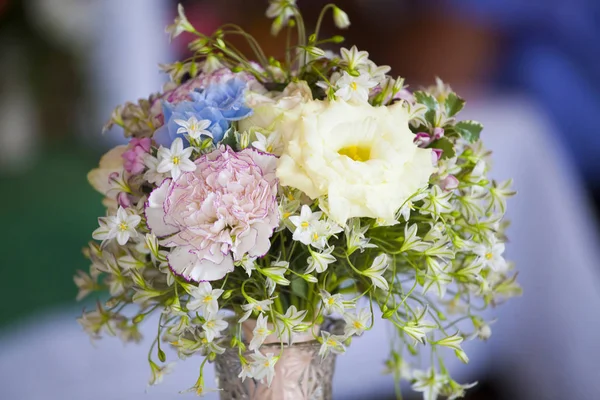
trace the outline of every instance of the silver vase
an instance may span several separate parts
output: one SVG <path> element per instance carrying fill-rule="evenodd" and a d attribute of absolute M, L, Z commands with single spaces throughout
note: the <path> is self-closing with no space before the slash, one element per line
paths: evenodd
<path fill-rule="evenodd" d="M 275 375 L 270 387 L 265 383 L 248 378 L 243 382 L 238 376 L 242 369 L 237 350 L 228 348 L 223 354 L 216 356 L 215 365 L 221 400 L 332 400 L 332 382 L 334 374 L 336 355 L 331 353 L 323 359 L 318 353 L 321 345 L 310 335 L 308 341 L 305 335 L 296 337 L 292 345 L 283 347 L 281 357 L 275 365 Z M 277 343 L 269 343 L 263 345 L 259 350 L 264 354 L 270 353 L 277 354 L 281 353 L 281 345 Z M 340 328 L 339 324 L 334 324 L 326 329 L 335 334 Z M 245 357 L 251 360 L 250 353 L 246 353 Z"/>

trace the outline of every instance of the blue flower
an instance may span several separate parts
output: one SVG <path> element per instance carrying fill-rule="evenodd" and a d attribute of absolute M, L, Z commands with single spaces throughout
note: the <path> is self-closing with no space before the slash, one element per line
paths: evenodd
<path fill-rule="evenodd" d="M 176 137 L 183 137 L 176 132 L 180 127 L 174 120 L 187 120 L 193 116 L 198 120 L 208 120 L 212 123 L 207 129 L 212 133 L 215 144 L 222 140 L 225 133 L 229 128 L 232 121 L 238 121 L 250 115 L 253 111 L 245 103 L 244 97 L 247 83 L 241 78 L 233 78 L 223 82 L 210 84 L 203 90 L 198 90 L 190 93 L 189 100 L 173 104 L 163 100 L 162 105 L 165 125 L 157 130 L 154 135 L 155 142 L 167 147 Z M 186 144 L 188 142 L 183 138 Z"/>

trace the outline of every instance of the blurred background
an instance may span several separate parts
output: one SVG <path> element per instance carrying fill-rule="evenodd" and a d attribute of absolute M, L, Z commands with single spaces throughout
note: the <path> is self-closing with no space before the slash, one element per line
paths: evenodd
<path fill-rule="evenodd" d="M 512 224 L 507 256 L 517 261 L 525 296 L 493 314 L 499 316 L 490 343 L 474 345 L 471 365 L 458 368 L 465 381 L 480 381 L 480 385 L 469 393 L 468 399 L 600 399 L 600 346 L 596 337 L 600 324 L 600 272 L 596 213 L 600 200 L 600 125 L 600 0 L 342 0 L 337 3 L 349 14 L 353 26 L 344 34 L 348 48 L 352 44 L 369 51 L 371 60 L 406 78 L 412 89 L 431 84 L 438 75 L 469 101 L 466 117 L 485 122 L 484 141 L 496 154 L 496 175 L 500 180 L 514 177 L 519 196 L 509 203 Z M 159 91 L 166 80 L 156 65 L 182 58 L 186 52 L 186 35 L 170 44 L 163 28 L 175 17 L 177 0 L 0 0 L 0 268 L 0 399 L 12 399 L 174 398 L 182 382 L 143 395 L 148 372 L 143 352 L 115 343 L 102 343 L 95 353 L 74 319 L 86 304 L 75 304 L 74 271 L 88 268 L 81 252 L 103 211 L 99 196 L 87 183 L 86 173 L 97 164 L 101 154 L 121 140 L 118 130 L 102 135 L 101 128 L 115 106 Z M 256 36 L 268 54 L 281 55 L 284 43 L 269 36 L 270 23 L 264 16 L 267 0 L 182 0 L 189 20 L 201 31 L 209 34 L 223 22 L 235 22 Z M 392 377 L 379 378 L 386 352 L 381 341 L 360 338 L 346 360 L 339 359 L 335 390 L 339 399 L 393 398 Z M 359 355 L 373 361 L 373 372 L 354 384 L 348 377 Z M 131 375 L 135 383 L 116 394 L 106 390 L 113 383 L 107 377 L 115 359 L 123 363 L 112 372 L 116 381 Z M 298 0 L 307 21 L 314 22 L 325 1 Z M 188 363 L 189 374 L 192 381 L 196 366 Z M 140 363 L 131 363 L 132 354 L 140 354 Z"/>

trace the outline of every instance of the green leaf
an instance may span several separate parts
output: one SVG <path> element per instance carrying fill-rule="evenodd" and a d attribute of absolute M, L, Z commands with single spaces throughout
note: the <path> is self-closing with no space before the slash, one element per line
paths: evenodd
<path fill-rule="evenodd" d="M 291 284 L 292 293 L 297 296 L 303 299 L 307 299 L 308 286 L 306 281 L 304 279 L 300 278 L 296 278 L 292 279 Z"/>
<path fill-rule="evenodd" d="M 462 110 L 465 104 L 465 100 L 459 97 L 454 93 L 450 93 L 445 100 L 445 104 L 446 114 L 448 117 L 452 117 Z"/>
<path fill-rule="evenodd" d="M 448 138 L 444 137 L 441 138 L 432 143 L 431 147 L 434 148 L 443 150 L 442 154 L 441 159 L 445 159 L 454 157 L 455 156 L 455 152 L 454 145 Z"/>
<path fill-rule="evenodd" d="M 219 143 L 224 145 L 228 145 L 230 147 L 235 151 L 239 150 L 238 149 L 238 139 L 235 130 L 230 128 L 225 134 L 222 139 Z"/>
<path fill-rule="evenodd" d="M 469 120 L 459 122 L 454 126 L 454 130 L 460 134 L 464 139 L 470 142 L 474 142 L 478 140 L 481 132 L 483 128 L 482 124 L 478 122 Z"/>
<path fill-rule="evenodd" d="M 414 96 L 417 102 L 423 104 L 430 110 L 437 110 L 439 106 L 437 100 L 431 95 L 425 92 L 421 91 L 416 91 L 418 92 L 414 92 Z"/>

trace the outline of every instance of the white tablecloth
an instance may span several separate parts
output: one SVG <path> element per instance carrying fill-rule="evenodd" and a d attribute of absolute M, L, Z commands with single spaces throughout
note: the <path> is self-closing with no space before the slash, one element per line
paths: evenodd
<path fill-rule="evenodd" d="M 490 374 L 504 380 L 514 399 L 568 399 L 591 400 L 600 398 L 600 335 L 600 270 L 596 227 L 578 179 L 551 135 L 551 128 L 539 112 L 527 101 L 517 98 L 505 98 L 497 101 L 481 101 L 470 104 L 469 116 L 485 123 L 484 138 L 495 154 L 494 176 L 500 179 L 514 177 L 519 195 L 509 201 L 509 217 L 513 222 L 509 232 L 511 242 L 507 247 L 508 256 L 517 262 L 525 295 L 491 312 L 500 319 L 493 326 L 493 335 L 488 343 L 470 342 L 464 346 L 471 357 L 469 365 L 452 362 L 451 367 L 458 378 L 464 381 L 476 380 Z M 0 398 L 13 400 L 116 399 L 158 399 L 177 398 L 177 392 L 195 383 L 199 358 L 180 363 L 161 385 L 144 391 L 149 375 L 146 354 L 155 326 L 155 320 L 145 324 L 149 334 L 142 345 L 122 345 L 117 339 L 105 339 L 93 347 L 74 319 L 79 310 L 59 311 L 42 319 L 33 320 L 5 332 L 0 343 Z M 374 329 L 353 342 L 347 353 L 338 359 L 334 385 L 335 398 L 344 400 L 377 398 L 376 394 L 393 393 L 392 378 L 381 374 L 387 353 L 386 324 L 378 323 Z M 214 375 L 211 367 L 207 369 L 206 382 L 211 384 Z"/>

